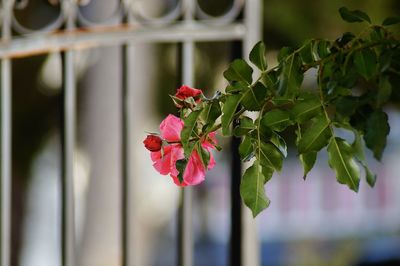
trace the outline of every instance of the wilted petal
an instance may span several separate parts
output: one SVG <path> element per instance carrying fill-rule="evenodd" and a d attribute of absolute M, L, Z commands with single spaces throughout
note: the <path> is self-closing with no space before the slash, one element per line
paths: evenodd
<path fill-rule="evenodd" d="M 180 134 L 183 128 L 184 123 L 181 119 L 175 116 L 170 114 L 164 119 L 160 125 L 160 130 L 162 138 L 168 141 L 169 142 L 176 142 L 180 141 Z"/>

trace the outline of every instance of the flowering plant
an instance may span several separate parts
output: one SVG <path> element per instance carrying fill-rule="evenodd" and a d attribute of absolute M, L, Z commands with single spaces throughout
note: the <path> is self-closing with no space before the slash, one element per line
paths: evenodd
<path fill-rule="evenodd" d="M 240 190 L 243 201 L 252 210 L 254 217 L 271 203 L 265 194 L 264 186 L 271 178 L 274 172 L 281 170 L 283 161 L 287 154 L 286 140 L 281 132 L 294 131 L 297 137 L 295 142 L 300 160 L 304 168 L 304 179 L 314 165 L 319 151 L 326 147 L 329 166 L 334 170 L 338 182 L 357 192 L 360 180 L 360 166 L 364 171 L 367 183 L 373 187 L 376 177 L 368 168 L 364 153 L 364 145 L 372 151 L 376 159 L 380 160 L 386 144 L 386 138 L 389 132 L 388 117 L 383 108 L 386 104 L 400 99 L 399 91 L 395 89 L 400 81 L 400 40 L 388 27 L 400 22 L 400 17 L 387 18 L 381 25 L 372 24 L 368 15 L 361 11 L 340 8 L 340 15 L 346 21 L 367 23 L 367 27 L 358 35 L 347 32 L 334 41 L 319 39 L 306 40 L 300 48 L 283 47 L 278 54 L 278 66 L 269 68 L 265 56 L 265 45 L 261 42 L 257 43 L 250 53 L 249 60 L 257 68 L 260 74 L 257 79 L 253 80 L 253 68 L 243 59 L 234 60 L 223 74 L 228 83 L 224 93 L 218 92 L 210 99 L 204 97 L 201 91 L 183 85 L 172 98 L 180 114 L 180 118 L 170 115 L 160 125 L 160 136 L 149 135 L 144 142 L 146 147 L 150 150 L 154 166 L 161 174 L 169 174 L 178 186 L 196 185 L 204 180 L 206 170 L 211 169 L 215 164 L 211 150 L 219 149 L 215 137 L 216 131 L 221 128 L 224 136 L 235 136 L 243 138 L 238 150 L 243 162 L 251 161 L 252 165 L 243 173 Z M 302 86 L 305 73 L 314 68 L 317 74 L 315 85 L 310 88 Z M 353 134 L 353 141 L 337 136 L 337 129 L 347 130 Z M 256 118 L 249 117 L 248 112 L 255 112 Z"/>

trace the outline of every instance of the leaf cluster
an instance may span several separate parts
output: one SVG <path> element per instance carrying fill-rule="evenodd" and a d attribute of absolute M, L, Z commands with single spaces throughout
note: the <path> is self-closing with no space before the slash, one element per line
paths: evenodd
<path fill-rule="evenodd" d="M 252 211 L 255 217 L 271 203 L 265 193 L 264 186 L 271 178 L 273 173 L 282 169 L 283 161 L 287 154 L 286 141 L 282 134 L 285 129 L 295 131 L 298 156 L 304 168 L 304 179 L 313 167 L 319 152 L 323 149 L 327 149 L 329 165 L 335 173 L 338 182 L 357 192 L 359 187 L 360 177 L 363 171 L 369 185 L 374 186 L 376 176 L 369 170 L 364 153 L 365 147 L 371 150 L 377 160 L 381 160 L 390 128 L 384 107 L 389 101 L 400 80 L 400 40 L 389 28 L 392 24 L 400 23 L 400 17 L 389 17 L 379 25 L 372 23 L 368 15 L 359 10 L 350 10 L 344 7 L 339 10 L 341 18 L 350 23 L 365 23 L 365 29 L 358 34 L 347 32 L 335 40 L 314 39 L 306 40 L 302 46 L 296 49 L 285 46 L 279 51 L 277 67 L 269 68 L 265 53 L 266 48 L 263 42 L 257 43 L 250 53 L 249 60 L 253 66 L 242 59 L 237 59 L 230 64 L 224 75 L 229 83 L 224 92 L 205 102 L 185 118 L 185 127 L 181 134 L 186 156 L 196 147 L 196 142 L 190 139 L 198 139 L 221 127 L 223 135 L 228 136 L 234 135 L 243 138 L 239 150 L 242 161 L 253 163 L 243 174 L 241 185 L 241 195 L 245 203 Z M 315 89 L 303 87 L 304 74 L 312 68 L 317 74 Z M 338 129 L 350 131 L 354 136 L 354 140 L 349 141 L 340 137 L 336 133 Z M 254 68 L 258 68 L 259 76 L 254 80 Z"/>

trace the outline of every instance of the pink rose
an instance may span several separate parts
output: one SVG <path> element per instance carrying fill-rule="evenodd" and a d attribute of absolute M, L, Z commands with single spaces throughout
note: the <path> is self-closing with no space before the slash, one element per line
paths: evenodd
<path fill-rule="evenodd" d="M 210 160 L 207 169 L 206 169 L 201 160 L 197 151 L 193 151 L 190 157 L 183 176 L 183 182 L 180 184 L 178 177 L 179 172 L 176 167 L 176 162 L 179 160 L 184 159 L 184 152 L 180 140 L 180 134 L 183 128 L 183 121 L 179 118 L 173 115 L 168 115 L 162 122 L 160 125 L 160 130 L 162 138 L 168 142 L 168 145 L 163 146 L 161 150 L 151 152 L 151 160 L 152 158 L 154 168 L 162 175 L 170 175 L 173 179 L 174 183 L 180 186 L 196 185 L 204 181 L 206 171 L 212 169 L 215 165 L 215 161 L 213 155 L 210 153 Z M 213 148 L 216 143 L 215 132 L 209 134 L 207 139 L 202 140 L 201 144 L 203 148 L 210 152 Z"/>
<path fill-rule="evenodd" d="M 148 150 L 153 152 L 158 151 L 161 149 L 162 145 L 162 139 L 159 137 L 155 135 L 148 135 L 144 141 L 143 142 L 145 146 Z"/>

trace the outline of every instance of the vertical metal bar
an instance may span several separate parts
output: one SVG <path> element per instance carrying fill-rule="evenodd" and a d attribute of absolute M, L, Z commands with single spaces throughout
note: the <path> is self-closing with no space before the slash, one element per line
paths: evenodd
<path fill-rule="evenodd" d="M 62 183 L 62 266 L 71 266 L 75 265 L 75 230 L 74 207 L 74 189 L 73 180 L 75 135 L 75 76 L 73 64 L 73 51 L 67 51 L 64 55 L 64 100 L 63 141 Z"/>
<path fill-rule="evenodd" d="M 122 45 L 122 49 L 121 53 L 122 59 L 122 72 L 121 115 L 121 125 L 122 129 L 121 146 L 121 168 L 122 172 L 121 189 L 121 252 L 122 257 L 121 266 L 129 266 L 133 265 L 132 255 L 134 251 L 130 239 L 130 233 L 131 217 L 130 212 L 131 208 L 130 201 L 132 195 L 131 186 L 132 169 L 131 168 L 132 157 L 130 153 L 131 149 L 131 142 L 132 134 L 131 129 L 132 115 L 131 104 L 132 95 L 130 79 L 131 67 L 130 61 L 132 56 L 132 47 L 127 43 Z M 123 20 L 124 23 L 128 23 L 130 19 L 127 15 Z"/>
<path fill-rule="evenodd" d="M 129 217 L 129 208 L 128 210 L 129 202 L 129 167 L 129 147 L 128 143 L 129 143 L 128 131 L 129 115 L 128 94 L 129 94 L 127 81 L 128 77 L 128 68 L 129 68 L 127 60 L 128 47 L 125 43 L 122 47 L 122 95 L 121 102 L 122 100 L 121 111 L 122 126 L 121 155 L 121 169 L 122 173 L 121 186 L 121 254 L 122 258 L 121 265 L 125 266 L 129 265 L 128 257 L 129 251 L 129 239 L 128 235 Z"/>
<path fill-rule="evenodd" d="M 1 249 L 0 253 L 1 259 L 1 266 L 10 266 L 11 222 L 11 187 L 12 185 L 11 176 L 11 110 L 11 60 L 7 58 L 3 58 L 1 61 L 1 186 L 1 229 L 0 233 L 1 237 Z M 5 42 L 9 41 L 11 37 L 11 21 L 12 1 L 4 0 L 2 2 L 3 10 L 2 41 Z"/>
<path fill-rule="evenodd" d="M 242 256 L 242 201 L 240 195 L 240 187 L 242 167 L 242 163 L 238 151 L 241 139 L 234 136 L 231 141 L 231 183 L 230 187 L 231 207 L 231 221 L 229 251 L 229 265 L 234 266 L 241 266 Z M 239 42 L 234 42 L 232 49 L 232 60 L 242 56 L 242 44 Z"/>
<path fill-rule="evenodd" d="M 181 216 L 179 240 L 178 249 L 178 264 L 181 266 L 189 266 L 193 265 L 193 246 L 194 248 L 193 239 L 192 213 L 193 197 L 193 192 L 191 187 L 185 187 L 181 193 Z M 194 42 L 191 40 L 186 40 L 183 42 L 182 65 L 182 69 L 183 83 L 189 86 L 194 86 Z M 190 23 L 193 19 L 193 0 L 184 0 L 184 19 L 186 23 Z"/>
<path fill-rule="evenodd" d="M 69 50 L 64 53 L 63 68 L 64 103 L 62 151 L 63 153 L 62 160 L 62 266 L 73 266 L 76 264 L 75 257 L 75 227 L 74 204 L 74 187 L 73 182 L 75 135 L 76 129 L 76 83 L 74 63 L 74 50 Z M 65 1 L 68 15 L 67 20 L 67 30 L 71 30 L 75 27 L 74 23 L 75 19 L 75 4 L 71 1 Z"/>

